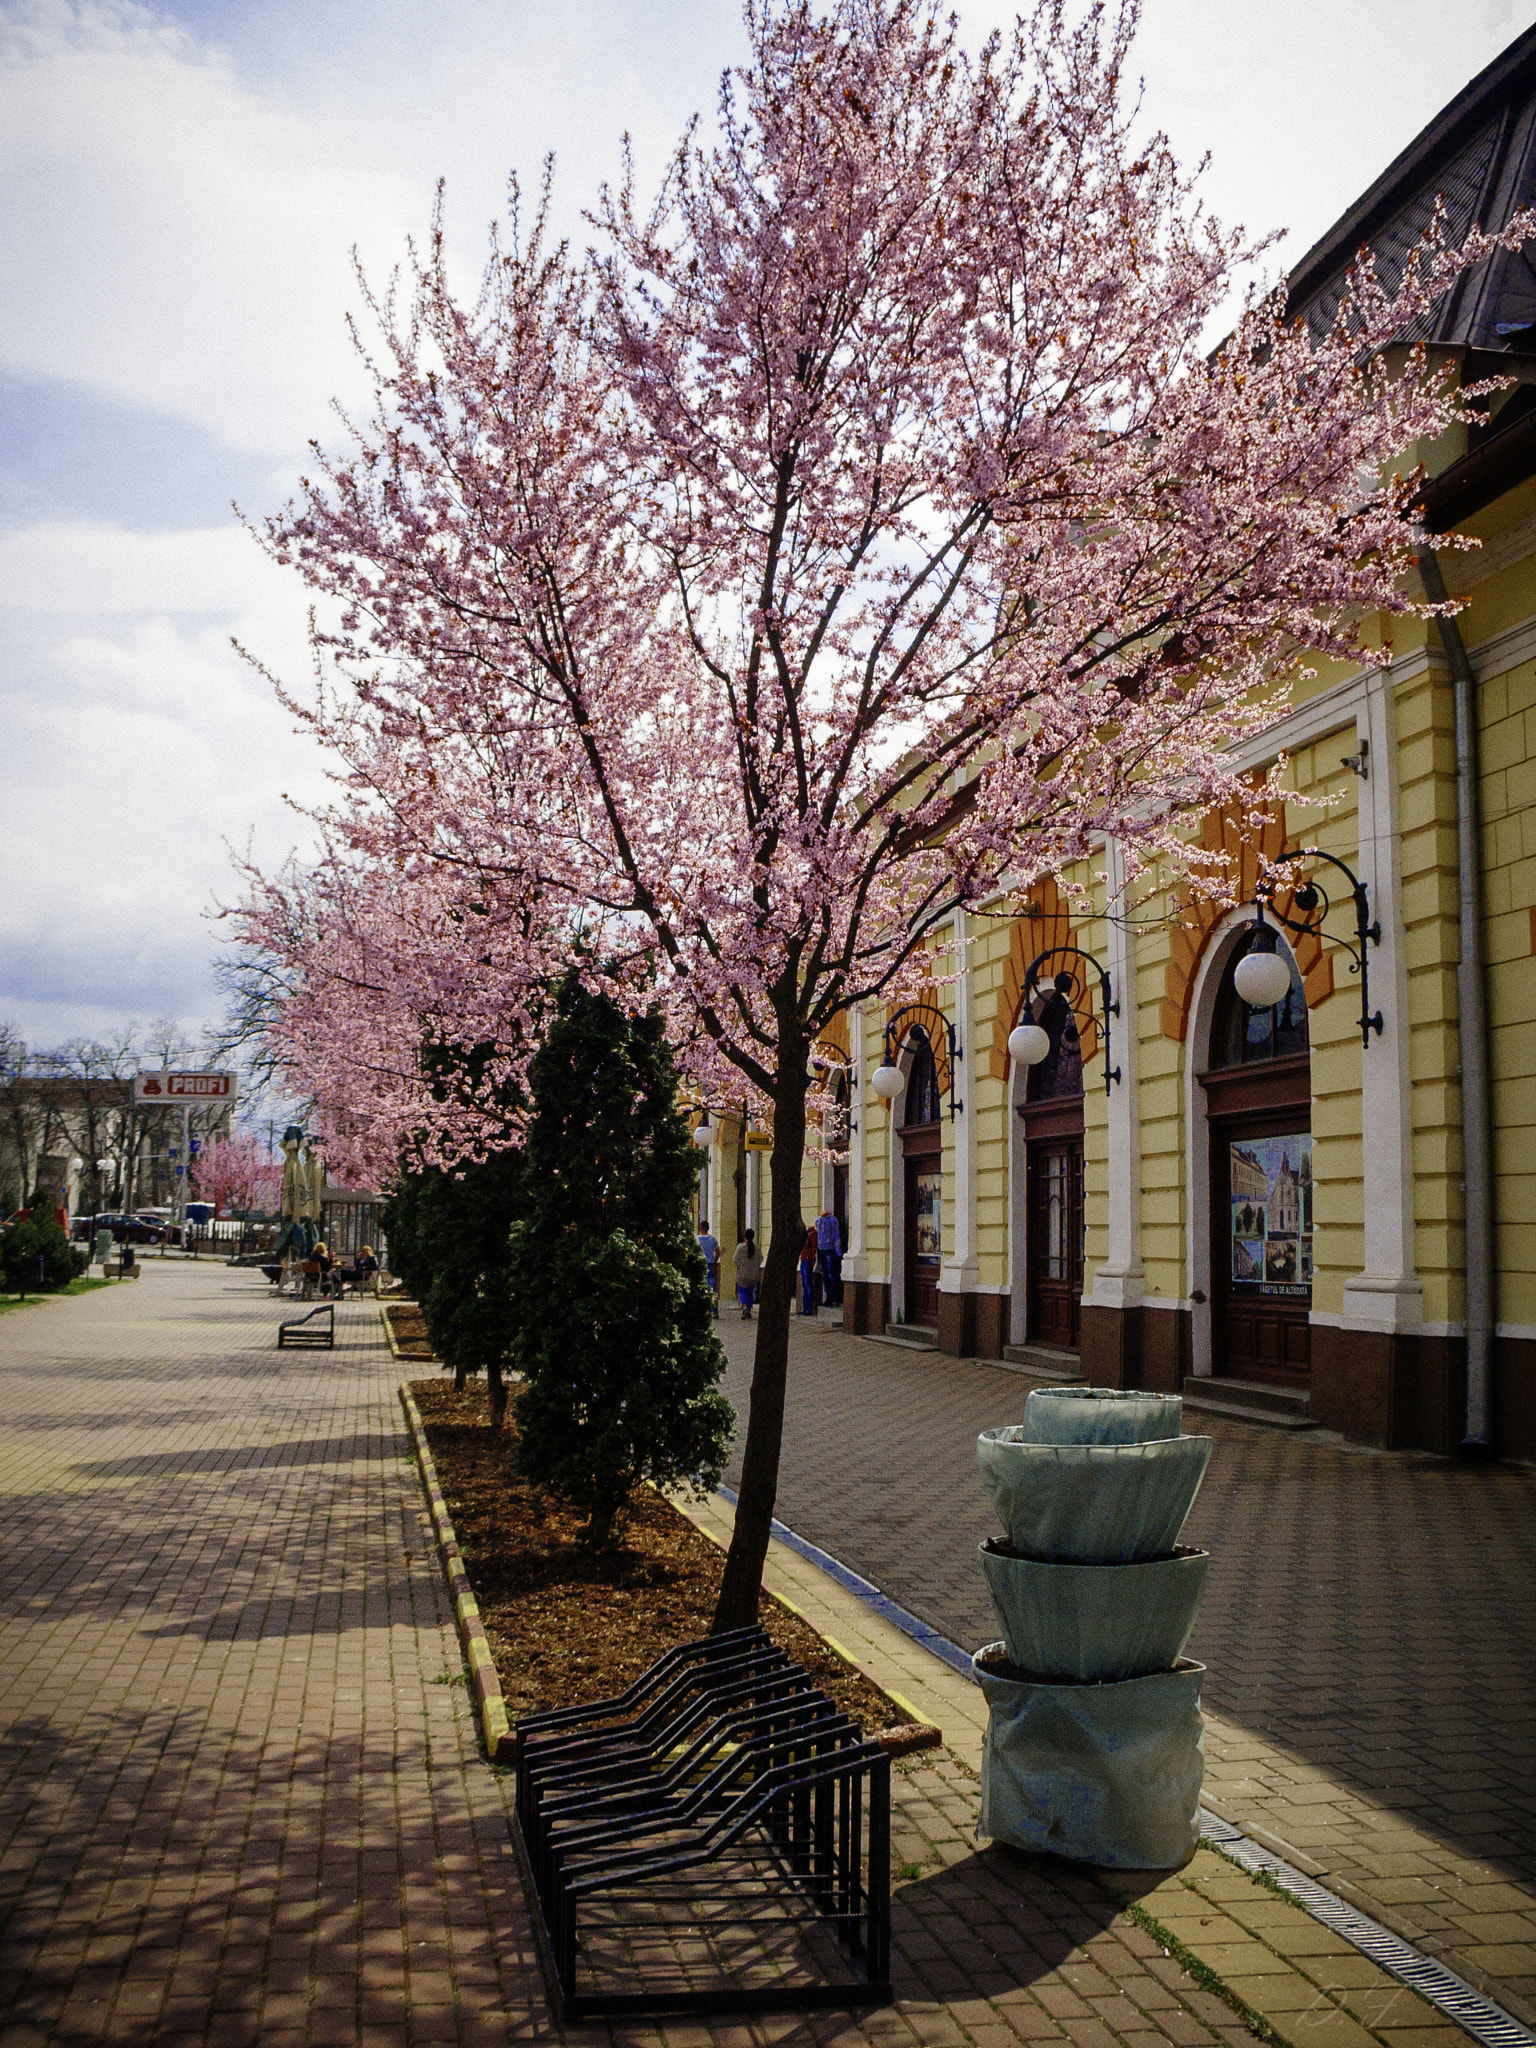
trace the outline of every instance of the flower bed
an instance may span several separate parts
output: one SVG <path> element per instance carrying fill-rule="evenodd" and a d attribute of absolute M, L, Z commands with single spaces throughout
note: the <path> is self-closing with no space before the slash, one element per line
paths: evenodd
<path fill-rule="evenodd" d="M 448 1377 L 411 1383 L 512 1717 L 616 1694 L 674 1644 L 708 1633 L 723 1566 L 723 1553 L 668 1501 L 649 1488 L 640 1488 L 609 1552 L 595 1556 L 577 1540 L 584 1516 L 562 1509 L 512 1470 L 517 1435 L 510 1417 L 502 1433 L 489 1428 L 485 1388 L 478 1385 L 457 1394 Z M 866 1731 L 885 1729 L 902 1718 L 893 1702 L 829 1649 L 816 1631 L 764 1594 L 760 1612 L 767 1633 Z"/>

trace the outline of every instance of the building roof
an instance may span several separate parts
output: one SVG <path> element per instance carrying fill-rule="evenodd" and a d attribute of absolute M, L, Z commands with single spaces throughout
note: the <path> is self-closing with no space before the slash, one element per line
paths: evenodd
<path fill-rule="evenodd" d="M 1372 247 L 1385 280 L 1394 282 L 1408 251 L 1429 226 L 1437 196 L 1445 201 L 1449 241 L 1457 245 L 1474 226 L 1496 233 L 1515 213 L 1536 204 L 1536 33 L 1536 26 L 1521 35 L 1454 98 L 1311 249 L 1291 272 L 1288 310 L 1320 329 L 1331 323 L 1342 297 L 1347 273 L 1364 244 Z M 1405 331 L 1405 338 L 1445 347 L 1536 355 L 1536 262 L 1531 251 L 1501 252 L 1466 274 L 1429 314 Z"/>

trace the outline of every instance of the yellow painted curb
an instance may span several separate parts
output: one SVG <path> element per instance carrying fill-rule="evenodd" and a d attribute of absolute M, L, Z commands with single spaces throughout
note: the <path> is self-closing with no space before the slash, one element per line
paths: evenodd
<path fill-rule="evenodd" d="M 454 1608 L 464 1656 L 468 1664 L 486 1755 L 493 1764 L 512 1761 L 514 1745 L 508 1713 L 478 1605 L 465 1572 L 462 1557 L 435 1470 L 419 1411 L 406 1381 L 401 1383 L 399 1392 L 411 1432 Z"/>

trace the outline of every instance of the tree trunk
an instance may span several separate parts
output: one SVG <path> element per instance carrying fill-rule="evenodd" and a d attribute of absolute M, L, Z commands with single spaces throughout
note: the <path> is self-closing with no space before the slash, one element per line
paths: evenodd
<path fill-rule="evenodd" d="M 467 1384 L 467 1369 L 462 1363 L 454 1366 L 454 1386 L 456 1392 L 463 1392 Z"/>
<path fill-rule="evenodd" d="M 502 1428 L 507 1406 L 507 1391 L 501 1359 L 493 1359 L 488 1362 L 487 1370 L 489 1397 L 490 1425 L 495 1431 Z"/>
<path fill-rule="evenodd" d="M 806 1132 L 807 1048 L 781 1031 L 771 1170 L 771 1238 L 762 1283 L 747 1434 L 733 1532 L 711 1633 L 754 1626 L 776 1497 L 786 1387 L 788 1346 L 799 1249 L 805 1237 L 800 1186 Z"/>

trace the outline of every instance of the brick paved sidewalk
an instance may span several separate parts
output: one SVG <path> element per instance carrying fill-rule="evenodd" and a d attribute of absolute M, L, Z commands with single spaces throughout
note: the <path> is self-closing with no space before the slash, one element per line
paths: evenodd
<path fill-rule="evenodd" d="M 335 1352 L 276 1352 L 277 1308 L 259 1275 L 151 1260 L 140 1282 L 75 1300 L 47 1302 L 0 1318 L 0 1815 L 0 1892 L 9 1909 L 0 1993 L 1 2042 L 379 2043 L 504 2041 L 509 2010 L 526 2036 L 543 2028 L 543 2002 L 497 1780 L 478 1760 L 464 1689 L 448 1682 L 461 1663 L 392 1392 L 397 1378 L 372 1305 L 341 1308 Z"/>
<path fill-rule="evenodd" d="M 0 2044 L 258 2042 L 265 2048 L 554 2039 L 509 1842 L 505 1781 L 478 1757 L 443 1587 L 395 1394 L 397 1375 L 371 1305 L 343 1306 L 336 1352 L 277 1353 L 277 1306 L 258 1277 L 157 1261 L 135 1285 L 0 1317 Z M 1210 1857 L 1179 1877 L 1128 1888 L 1148 1923 L 1086 1874 L 974 1845 L 975 1773 L 962 1754 L 938 1753 L 897 1768 L 896 2006 L 868 2015 L 618 2031 L 635 2048 L 832 2043 L 991 2048 L 1041 2040 L 1091 2048 L 1239 2048 L 1253 2039 L 1224 2002 L 1186 1975 L 1174 1942 L 1202 1943 L 1248 1973 L 1251 2006 L 1293 2014 L 1285 2038 L 1328 2048 L 1450 2048 L 1455 2030 L 1298 1916 L 1274 1929 L 1263 1918 L 1275 1901 Z"/>
<path fill-rule="evenodd" d="M 1207 1664 L 1207 1787 L 1228 1817 L 1286 1845 L 1290 1859 L 1536 2025 L 1536 1470 L 1363 1451 L 1317 1433 L 1299 1437 L 1202 1416 L 1217 1450 L 1185 1535 L 1213 1553 L 1204 1606 L 1189 1652 Z M 974 1466 L 976 1432 L 1020 1417 L 1030 1381 L 997 1367 L 846 1336 L 826 1324 L 794 1329 L 778 1515 L 969 1650 L 997 1634 L 975 1550 L 996 1528 Z M 731 1362 L 726 1385 L 744 1418 L 754 1329 L 728 1317 L 720 1326 Z"/>

